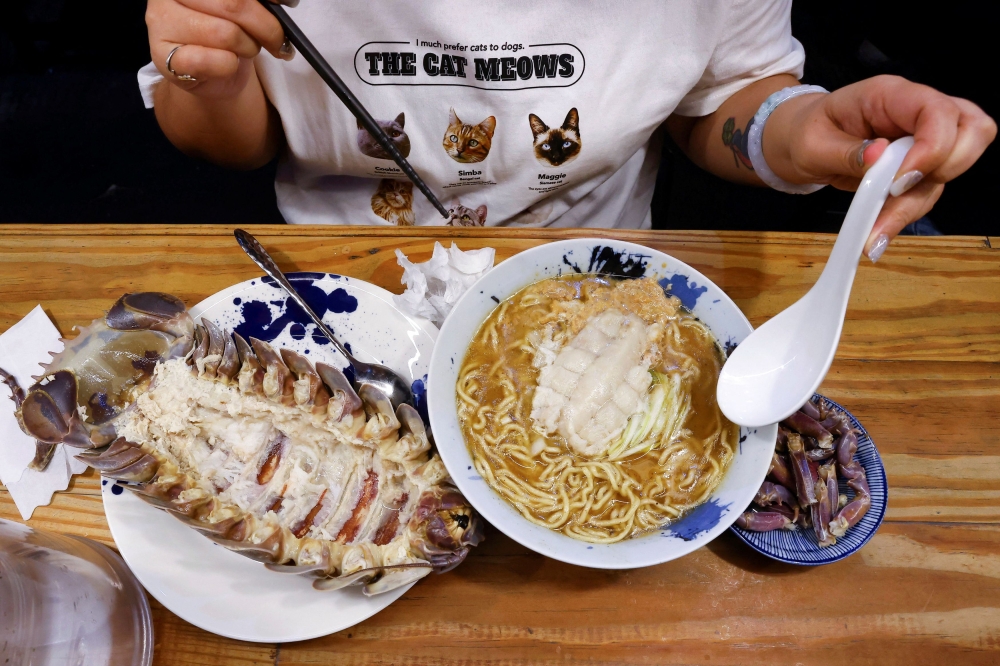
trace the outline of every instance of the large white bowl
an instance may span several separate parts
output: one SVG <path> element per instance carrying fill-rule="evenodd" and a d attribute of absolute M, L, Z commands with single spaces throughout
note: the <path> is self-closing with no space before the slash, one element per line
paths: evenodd
<path fill-rule="evenodd" d="M 777 433 L 777 425 L 741 430 L 737 453 L 721 484 L 708 500 L 671 525 L 645 536 L 607 545 L 585 543 L 527 521 L 477 474 L 457 420 L 456 384 L 465 353 L 480 325 L 499 303 L 532 282 L 573 272 L 609 274 L 627 277 L 655 277 L 708 327 L 728 351 L 753 331 L 745 316 L 725 293 L 696 270 L 666 254 L 636 244 L 604 239 L 578 239 L 551 243 L 520 253 L 496 266 L 463 295 L 440 330 L 430 364 L 427 394 L 430 420 L 438 450 L 456 484 L 473 506 L 491 523 L 514 540 L 543 555 L 572 564 L 596 568 L 623 569 L 654 565 L 680 557 L 706 544 L 727 529 L 752 500 L 767 473 Z"/>

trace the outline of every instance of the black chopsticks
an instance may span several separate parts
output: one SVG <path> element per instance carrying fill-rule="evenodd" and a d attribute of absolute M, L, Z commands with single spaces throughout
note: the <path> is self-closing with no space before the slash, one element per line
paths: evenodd
<path fill-rule="evenodd" d="M 438 199 L 399 151 L 395 145 L 342 80 L 282 7 L 267 0 L 259 0 L 275 17 L 281 25 L 287 38 L 358 120 L 408 177 L 445 218 L 450 218 L 450 213 Z"/>

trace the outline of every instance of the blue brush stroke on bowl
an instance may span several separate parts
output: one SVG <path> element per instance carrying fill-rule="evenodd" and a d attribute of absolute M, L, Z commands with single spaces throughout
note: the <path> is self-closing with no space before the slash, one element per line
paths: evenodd
<path fill-rule="evenodd" d="M 616 250 L 613 246 L 597 245 L 591 248 L 590 256 L 586 270 L 582 269 L 579 263 L 570 259 L 573 251 L 568 251 L 562 258 L 562 263 L 571 268 L 577 273 L 586 273 L 610 276 L 629 279 L 645 277 L 649 255 L 638 253 L 632 253 L 625 250 Z"/>
<path fill-rule="evenodd" d="M 720 522 L 724 513 L 729 509 L 730 504 L 721 505 L 717 499 L 712 499 L 696 507 L 678 521 L 670 525 L 664 536 L 674 536 L 686 541 L 694 540 L 701 534 L 710 530 Z"/>
<path fill-rule="evenodd" d="M 624 278 L 640 278 L 645 276 L 649 255 L 619 251 L 609 246 L 596 246 L 592 248 L 587 272 Z"/>
<path fill-rule="evenodd" d="M 569 261 L 568 255 L 573 253 L 571 252 L 563 255 L 563 263 L 568 266 L 572 268 L 576 273 L 581 273 L 583 272 L 579 267 L 577 263 Z M 561 275 L 561 270 L 559 271 L 560 275 Z"/>
<path fill-rule="evenodd" d="M 707 291 L 707 286 L 698 286 L 697 283 L 690 282 L 687 276 L 676 274 L 668 278 L 661 279 L 659 283 L 668 294 L 675 296 L 679 298 L 683 306 L 690 310 L 694 309 L 700 296 Z"/>
<path fill-rule="evenodd" d="M 860 432 L 855 458 L 865 470 L 871 496 L 871 506 L 863 518 L 832 546 L 820 549 L 813 529 L 791 531 L 779 530 L 768 532 L 754 532 L 742 529 L 734 525 L 730 528 L 739 538 L 755 550 L 773 559 L 790 564 L 812 566 L 831 563 L 845 558 L 856 552 L 872 538 L 884 519 L 888 496 L 888 490 L 884 468 L 877 450 L 868 433 L 854 416 L 839 404 L 816 393 L 814 397 L 822 400 L 828 408 L 841 413 L 848 417 L 853 427 Z M 840 493 L 850 496 L 853 491 L 849 491 L 845 481 L 840 478 Z"/>

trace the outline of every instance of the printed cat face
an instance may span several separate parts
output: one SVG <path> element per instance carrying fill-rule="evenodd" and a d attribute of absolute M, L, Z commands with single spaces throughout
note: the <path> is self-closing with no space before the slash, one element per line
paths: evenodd
<path fill-rule="evenodd" d="M 387 179 L 382 179 L 371 199 L 372 210 L 378 216 L 397 226 L 412 226 L 414 222 L 414 215 L 412 207 L 413 197 L 413 186 L 412 182 Z"/>
<path fill-rule="evenodd" d="M 489 153 L 496 124 L 495 116 L 490 116 L 477 125 L 463 124 L 452 107 L 450 111 L 449 124 L 443 138 L 442 145 L 449 156 L 456 161 L 462 163 L 474 163 L 483 161 Z"/>
<path fill-rule="evenodd" d="M 474 209 L 468 208 L 458 203 L 451 208 L 452 215 L 447 224 L 453 226 L 464 226 L 468 227 L 481 226 L 485 225 L 487 213 L 487 208 L 484 204 Z"/>
<path fill-rule="evenodd" d="M 534 152 L 538 162 L 547 167 L 558 167 L 572 161 L 579 155 L 582 146 L 579 127 L 579 115 L 576 108 L 572 108 L 568 113 L 561 127 L 549 128 L 536 114 L 529 114 L 529 124 L 534 136 Z"/>
<path fill-rule="evenodd" d="M 390 138 L 404 158 L 409 156 L 410 148 L 410 140 L 404 129 L 405 118 L 404 113 L 400 113 L 394 120 L 388 121 L 375 120 L 377 124 Z M 370 157 L 389 160 L 390 156 L 367 130 L 358 122 L 358 131 L 357 140 L 358 146 L 362 153 Z"/>

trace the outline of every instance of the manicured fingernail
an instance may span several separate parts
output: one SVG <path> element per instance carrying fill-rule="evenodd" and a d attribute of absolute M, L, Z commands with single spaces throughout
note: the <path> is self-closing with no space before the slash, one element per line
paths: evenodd
<path fill-rule="evenodd" d="M 281 58 L 287 61 L 292 59 L 295 54 L 295 50 L 293 46 L 288 38 L 286 38 L 281 46 L 279 50 L 279 54 Z"/>
<path fill-rule="evenodd" d="M 864 167 L 865 163 L 864 155 L 866 150 L 875 140 L 865 140 L 861 145 L 858 151 L 857 158 L 857 162 L 859 167 Z"/>
<path fill-rule="evenodd" d="M 887 235 L 881 233 L 875 240 L 868 254 L 870 260 L 875 263 L 879 260 L 886 250 L 889 243 L 889 239 Z"/>
<path fill-rule="evenodd" d="M 917 170 L 913 170 L 898 177 L 891 186 L 889 191 L 892 196 L 897 197 L 903 194 L 909 190 L 922 180 L 924 174 Z"/>

